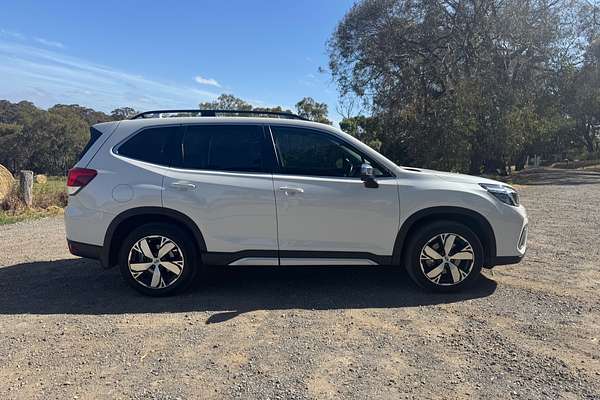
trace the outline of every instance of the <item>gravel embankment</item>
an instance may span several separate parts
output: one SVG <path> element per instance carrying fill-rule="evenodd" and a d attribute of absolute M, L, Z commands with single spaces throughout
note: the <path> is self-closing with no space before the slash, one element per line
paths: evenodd
<path fill-rule="evenodd" d="M 126 287 L 116 270 L 102 271 L 96 262 L 70 257 L 66 248 L 62 219 L 56 218 L 0 227 L 0 399 L 132 398 L 181 399 L 259 398 L 263 399 L 384 398 L 441 398 L 600 399 L 600 175 L 551 174 L 530 176 L 519 188 L 531 219 L 529 252 L 523 264 L 496 268 L 467 293 L 452 295 L 425 294 L 412 286 L 401 270 L 358 268 L 243 268 L 212 272 L 208 282 L 181 296 L 157 300 L 144 297 Z"/>

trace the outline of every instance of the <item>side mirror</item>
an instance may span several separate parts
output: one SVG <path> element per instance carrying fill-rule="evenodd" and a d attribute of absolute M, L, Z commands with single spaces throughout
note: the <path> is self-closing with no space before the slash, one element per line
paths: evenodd
<path fill-rule="evenodd" d="M 364 183 L 365 187 L 370 188 L 378 188 L 379 186 L 373 175 L 373 167 L 369 164 L 364 162 L 361 166 L 361 179 Z"/>

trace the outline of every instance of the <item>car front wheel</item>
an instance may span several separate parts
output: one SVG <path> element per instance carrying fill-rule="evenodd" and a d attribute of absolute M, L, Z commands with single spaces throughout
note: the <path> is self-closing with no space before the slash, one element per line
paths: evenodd
<path fill-rule="evenodd" d="M 439 292 L 447 292 L 458 291 L 472 284 L 479 278 L 483 262 L 484 252 L 481 242 L 475 233 L 465 225 L 451 221 L 440 221 L 428 225 L 415 232 L 408 244 L 405 260 L 405 266 L 412 279 L 419 285 L 427 289 Z"/>

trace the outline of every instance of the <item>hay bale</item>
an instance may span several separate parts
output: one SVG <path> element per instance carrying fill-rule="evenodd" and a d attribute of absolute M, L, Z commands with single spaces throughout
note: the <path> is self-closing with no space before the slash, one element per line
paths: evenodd
<path fill-rule="evenodd" d="M 47 176 L 42 174 L 39 174 L 35 176 L 35 182 L 42 185 L 47 183 Z"/>
<path fill-rule="evenodd" d="M 0 200 L 3 200 L 5 197 L 11 190 L 14 184 L 14 179 L 12 175 L 9 170 L 0 164 Z"/>

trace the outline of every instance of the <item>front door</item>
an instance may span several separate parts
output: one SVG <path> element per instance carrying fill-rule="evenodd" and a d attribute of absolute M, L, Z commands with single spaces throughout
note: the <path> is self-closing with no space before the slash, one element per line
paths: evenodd
<path fill-rule="evenodd" d="M 280 265 L 304 265 L 308 264 L 329 265 L 361 265 L 382 264 L 390 262 L 394 244 L 399 227 L 399 205 L 397 181 L 390 173 L 379 167 L 350 145 L 327 133 L 309 129 L 272 125 L 271 129 L 276 149 L 279 167 L 273 177 L 277 209 Z M 379 187 L 367 188 L 360 178 L 360 165 L 365 162 L 372 163 Z"/>

